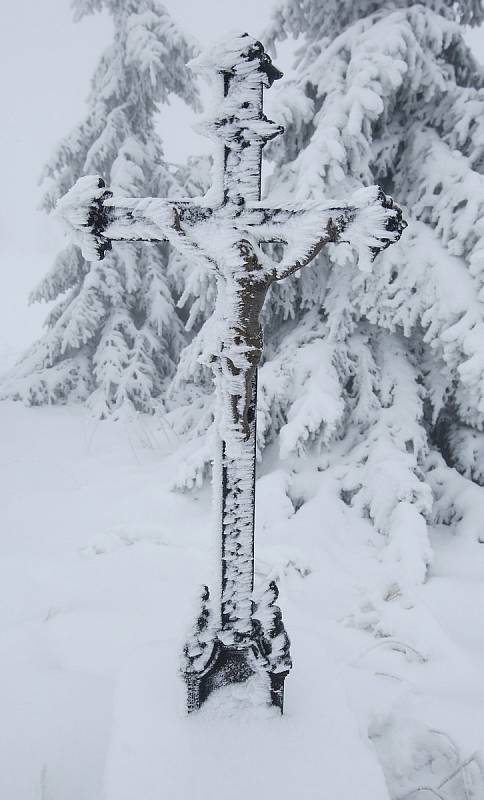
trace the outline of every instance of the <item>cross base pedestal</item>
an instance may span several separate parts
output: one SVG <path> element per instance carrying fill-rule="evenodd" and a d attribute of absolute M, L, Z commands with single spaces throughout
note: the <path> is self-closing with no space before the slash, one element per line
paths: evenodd
<path fill-rule="evenodd" d="M 187 687 L 187 709 L 188 713 L 198 710 L 213 692 L 228 685 L 244 683 L 259 670 L 266 673 L 269 678 L 270 694 L 268 699 L 271 705 L 277 707 L 282 715 L 284 699 L 284 681 L 289 673 L 289 669 L 279 672 L 274 672 L 268 669 L 267 659 L 264 655 L 260 644 L 255 640 L 236 646 L 228 646 L 217 640 L 214 645 L 211 657 L 203 670 L 199 672 L 185 672 L 184 676 Z"/>
<path fill-rule="evenodd" d="M 267 704 L 277 707 L 283 713 L 284 681 L 291 668 L 290 643 L 283 623 L 281 610 L 276 603 L 279 593 L 275 582 L 271 581 L 256 603 L 252 601 L 252 614 L 245 624 L 245 632 L 241 633 L 239 627 L 230 620 L 220 627 L 213 620 L 208 587 L 203 587 L 200 611 L 192 633 L 185 646 L 182 671 L 187 687 L 187 707 L 188 713 L 198 709 L 214 691 L 233 684 L 243 684 L 253 676 L 260 676 L 267 687 Z M 222 620 L 224 617 L 224 604 L 222 603 Z"/>

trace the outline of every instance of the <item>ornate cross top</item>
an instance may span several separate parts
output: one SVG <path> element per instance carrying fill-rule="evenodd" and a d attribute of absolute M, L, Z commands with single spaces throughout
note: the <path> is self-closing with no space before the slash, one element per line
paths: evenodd
<path fill-rule="evenodd" d="M 221 550 L 220 586 L 217 607 L 210 605 L 208 587 L 203 590 L 201 611 L 184 651 L 184 673 L 188 688 L 188 711 L 198 708 L 213 690 L 235 683 L 257 682 L 269 702 L 283 710 L 283 684 L 290 668 L 289 643 L 276 602 L 278 591 L 273 582 L 256 604 L 253 595 L 257 369 L 264 345 L 259 318 L 269 286 L 308 265 L 326 244 L 345 241 L 357 253 L 360 269 L 368 269 L 379 251 L 399 239 L 405 226 L 400 209 L 375 186 L 355 192 L 348 204 L 274 207 L 260 203 L 262 150 L 266 142 L 284 131 L 263 115 L 263 90 L 282 77 L 259 42 L 246 34 L 225 41 L 191 63 L 198 69 L 217 75 L 217 94 L 214 113 L 202 122 L 206 133 L 216 141 L 212 188 L 205 197 L 191 200 L 135 199 L 114 196 L 97 175 L 83 178 L 58 202 L 58 210 L 88 260 L 102 259 L 115 241 L 168 241 L 186 257 L 202 259 L 217 274 L 217 296 L 212 357 L 217 397 L 218 451 L 214 459 L 213 491 Z M 263 243 L 278 243 L 283 254 L 279 261 L 264 251 Z"/>

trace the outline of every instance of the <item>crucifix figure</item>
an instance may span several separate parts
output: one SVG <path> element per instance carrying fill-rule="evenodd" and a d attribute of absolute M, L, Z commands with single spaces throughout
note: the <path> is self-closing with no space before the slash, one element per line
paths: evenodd
<path fill-rule="evenodd" d="M 216 273 L 218 290 L 214 320 L 212 359 L 217 399 L 216 422 L 219 441 L 214 459 L 213 490 L 220 546 L 220 580 L 215 604 L 211 603 L 207 586 L 202 593 L 200 614 L 185 648 L 183 670 L 188 690 L 187 711 L 197 709 L 215 689 L 258 679 L 267 703 L 283 709 L 284 680 L 291 666 L 288 639 L 276 601 L 279 590 L 272 582 L 256 603 L 254 599 L 254 537 L 257 371 L 263 347 L 260 313 L 270 286 L 307 266 L 326 244 L 344 242 L 357 253 L 360 269 L 367 269 L 379 251 L 398 240 L 405 226 L 400 209 L 377 186 L 357 191 L 347 203 L 275 206 L 261 203 L 261 163 L 263 146 L 284 130 L 263 115 L 263 90 L 282 77 L 259 42 L 245 34 L 226 40 L 192 63 L 201 70 L 214 74 L 218 93 L 213 114 L 204 121 L 205 130 L 216 142 L 212 188 L 206 197 L 180 201 L 155 198 L 134 199 L 114 196 L 99 176 L 85 176 L 58 202 L 58 211 L 88 260 L 102 259 L 115 241 L 168 241 L 189 259 L 201 259 Z M 278 257 L 270 245 L 277 244 Z"/>

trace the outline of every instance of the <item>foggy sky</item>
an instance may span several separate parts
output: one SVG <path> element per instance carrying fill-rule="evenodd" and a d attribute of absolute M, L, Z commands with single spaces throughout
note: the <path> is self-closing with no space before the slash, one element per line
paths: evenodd
<path fill-rule="evenodd" d="M 39 335 L 47 310 L 45 304 L 27 305 L 28 293 L 50 267 L 56 254 L 66 243 L 58 224 L 38 209 L 41 193 L 38 183 L 41 168 L 56 144 L 85 114 L 89 82 L 99 55 L 111 39 L 111 22 L 106 15 L 93 15 L 76 24 L 72 23 L 69 0 L 16 0 L 7 7 L 2 3 L 0 34 L 0 94 L 3 112 L 0 124 L 0 267 L 3 277 L 0 299 L 0 371 L 6 366 Z M 206 44 L 231 30 L 245 30 L 258 37 L 268 21 L 273 0 L 164 0 L 164 4 L 185 32 Z M 209 144 L 190 129 L 194 116 L 176 100 L 171 107 L 163 110 L 160 123 L 167 158 L 172 161 L 183 160 L 187 155 L 206 151 Z"/>
<path fill-rule="evenodd" d="M 3 114 L 0 124 L 0 267 L 3 277 L 0 299 L 0 372 L 39 335 L 47 310 L 45 305 L 27 306 L 28 293 L 50 267 L 56 254 L 65 244 L 64 236 L 56 222 L 37 209 L 41 195 L 38 185 L 39 171 L 55 145 L 85 114 L 90 78 L 99 55 L 111 39 L 111 22 L 105 15 L 95 15 L 76 24 L 72 23 L 69 0 L 16 0 L 1 11 L 0 21 L 0 94 Z M 274 0 L 164 0 L 164 3 L 185 32 L 205 44 L 231 30 L 245 30 L 259 37 L 269 20 Z M 209 144 L 190 129 L 194 115 L 176 100 L 171 107 L 162 111 L 160 123 L 167 158 L 172 161 L 183 160 L 187 155 L 206 151 Z M 479 57 L 484 49 L 484 31 L 471 31 L 468 38 Z M 278 61 L 278 65 L 287 70 L 288 64 Z"/>

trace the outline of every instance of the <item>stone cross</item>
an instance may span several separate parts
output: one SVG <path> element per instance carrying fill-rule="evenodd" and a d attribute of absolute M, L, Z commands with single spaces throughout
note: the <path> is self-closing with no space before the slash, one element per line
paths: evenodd
<path fill-rule="evenodd" d="M 261 166 L 263 145 L 284 131 L 263 114 L 263 90 L 282 77 L 259 42 L 245 34 L 222 42 L 192 64 L 215 77 L 217 92 L 213 113 L 204 120 L 205 131 L 216 141 L 212 188 L 205 197 L 181 201 L 152 198 L 136 199 L 114 196 L 99 176 L 84 177 L 58 202 L 58 210 L 87 259 L 102 259 L 115 241 L 168 241 L 189 259 L 200 259 L 216 273 L 218 293 L 215 312 L 212 360 L 216 389 L 218 446 L 214 460 L 213 489 L 220 546 L 220 580 L 215 604 L 211 603 L 207 586 L 203 589 L 200 613 L 184 651 L 183 671 L 188 689 L 187 711 L 197 709 L 215 689 L 251 681 L 260 687 L 264 701 L 283 709 L 284 680 L 290 668 L 289 642 L 276 601 L 278 592 L 274 582 L 254 601 L 254 515 L 255 503 L 257 371 L 263 347 L 260 313 L 271 284 L 287 277 L 308 265 L 326 244 L 345 241 L 358 255 L 360 268 L 368 268 L 378 252 L 399 238 L 405 225 L 399 208 L 375 186 L 355 193 L 348 203 L 274 206 L 261 203 Z M 278 244 L 279 258 L 274 255 L 274 243 Z"/>

